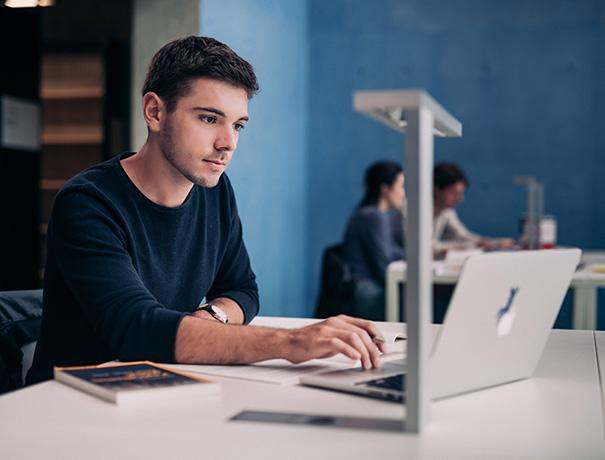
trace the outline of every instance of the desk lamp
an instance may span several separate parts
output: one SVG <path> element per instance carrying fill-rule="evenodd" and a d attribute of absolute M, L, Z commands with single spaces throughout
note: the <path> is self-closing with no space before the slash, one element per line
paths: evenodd
<path fill-rule="evenodd" d="M 406 403 L 405 431 L 419 433 L 428 420 L 431 395 L 429 383 L 429 365 L 430 329 L 432 310 L 432 266 L 433 176 L 433 136 L 448 137 L 458 137 L 462 135 L 462 124 L 423 90 L 394 90 L 390 91 L 358 91 L 354 93 L 353 100 L 354 109 L 406 135 L 405 152 L 406 185 L 408 200 L 408 216 L 406 228 L 407 279 L 406 290 L 407 346 Z"/>
<path fill-rule="evenodd" d="M 523 236 L 527 238 L 527 249 L 539 249 L 541 244 L 540 239 L 540 223 L 544 214 L 544 185 L 531 176 L 515 176 L 513 182 L 517 185 L 525 186 L 527 190 L 527 211 L 522 231 Z"/>

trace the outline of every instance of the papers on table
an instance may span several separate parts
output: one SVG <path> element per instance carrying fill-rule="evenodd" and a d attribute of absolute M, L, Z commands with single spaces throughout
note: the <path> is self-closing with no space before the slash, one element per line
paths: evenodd
<path fill-rule="evenodd" d="M 329 362 L 316 363 L 313 361 L 301 364 L 292 364 L 285 360 L 280 359 L 276 359 L 250 365 L 209 366 L 207 365 L 178 365 L 177 368 L 188 372 L 254 381 L 286 385 L 290 385 L 298 383 L 300 377 L 310 373 L 314 373 L 330 369 L 335 369 L 353 367 L 354 363 L 350 361 L 347 363 L 327 363 Z"/>

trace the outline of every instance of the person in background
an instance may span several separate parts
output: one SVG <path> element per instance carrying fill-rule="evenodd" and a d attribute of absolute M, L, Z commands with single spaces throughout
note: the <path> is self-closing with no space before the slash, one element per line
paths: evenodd
<path fill-rule="evenodd" d="M 350 314 L 373 320 L 384 320 L 384 302 L 385 290 L 384 285 L 386 268 L 390 262 L 404 258 L 404 246 L 396 242 L 393 219 L 400 217 L 405 201 L 404 176 L 401 166 L 391 161 L 381 161 L 373 164 L 367 169 L 365 176 L 365 195 L 349 219 L 343 242 L 343 253 L 345 261 L 349 264 L 354 283 Z M 403 234 L 400 240 L 403 244 Z"/>
<path fill-rule="evenodd" d="M 433 232 L 433 252 L 436 257 L 444 256 L 449 249 L 466 249 L 474 247 L 479 247 L 489 249 L 506 249 L 512 247 L 514 243 L 512 239 L 504 238 L 489 239 L 472 232 L 461 222 L 455 209 L 464 199 L 465 192 L 469 185 L 469 181 L 460 167 L 452 163 L 442 162 L 435 165 L 433 177 L 434 183 L 434 209 Z"/>

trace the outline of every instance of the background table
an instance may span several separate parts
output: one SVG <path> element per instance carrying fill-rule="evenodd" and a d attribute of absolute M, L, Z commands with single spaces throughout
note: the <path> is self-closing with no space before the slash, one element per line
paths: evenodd
<path fill-rule="evenodd" d="M 605 455 L 601 394 L 596 363 L 594 334 L 587 331 L 553 331 L 534 378 L 435 402 L 431 406 L 432 418 L 426 431 L 420 436 L 399 433 L 243 422 L 228 422 L 229 418 L 245 409 L 399 419 L 405 414 L 401 405 L 344 394 L 297 386 L 283 386 L 222 378 L 222 394 L 164 404 L 160 399 L 142 407 L 118 407 L 54 381 L 45 382 L 0 397 L 0 457 L 4 459 L 104 459 L 111 458 L 306 459 L 368 459 L 372 458 L 441 459 L 604 459 Z M 306 324 L 311 320 L 275 318 L 258 318 L 255 323 L 272 326 L 294 326 Z M 393 330 L 403 325 L 382 323 L 382 327 Z"/>
<path fill-rule="evenodd" d="M 572 279 L 570 287 L 574 289 L 572 328 L 577 329 L 595 330 L 597 326 L 597 289 L 605 286 L 605 273 L 596 273 L 590 270 L 592 264 L 605 264 L 605 251 L 584 251 L 582 255 L 581 264 Z M 386 277 L 386 294 L 385 313 L 387 321 L 400 321 L 399 309 L 400 305 L 399 285 L 406 282 L 406 263 L 402 261 L 395 261 L 388 265 Z M 433 275 L 433 284 L 439 284 L 452 285 L 456 284 L 460 271 L 451 271 L 441 270 Z"/>

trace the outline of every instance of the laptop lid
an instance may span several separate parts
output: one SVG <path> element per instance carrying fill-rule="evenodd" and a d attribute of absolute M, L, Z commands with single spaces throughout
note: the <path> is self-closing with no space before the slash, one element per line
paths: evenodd
<path fill-rule="evenodd" d="M 431 385 L 433 398 L 439 398 L 530 377 L 538 363 L 574 272 L 579 262 L 581 253 L 579 249 L 528 251 L 491 253 L 470 257 L 465 263 L 446 314 L 443 325 L 436 340 L 431 358 Z"/>
<path fill-rule="evenodd" d="M 537 365 L 581 255 L 580 249 L 488 253 L 471 257 L 465 263 L 458 281 L 443 324 L 434 343 L 430 364 L 432 377 L 430 381 L 433 399 L 441 398 L 530 377 Z M 306 385 L 398 401 L 404 396 L 401 390 L 374 385 L 405 372 L 405 363 L 390 362 L 376 370 L 366 371 L 359 369 L 339 370 L 305 376 L 299 381 Z"/>

